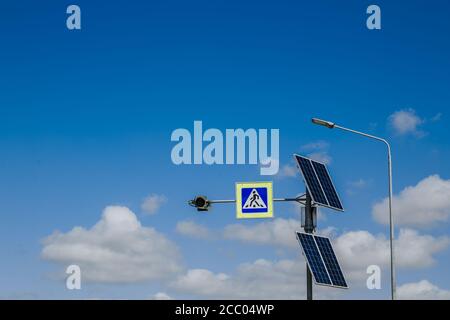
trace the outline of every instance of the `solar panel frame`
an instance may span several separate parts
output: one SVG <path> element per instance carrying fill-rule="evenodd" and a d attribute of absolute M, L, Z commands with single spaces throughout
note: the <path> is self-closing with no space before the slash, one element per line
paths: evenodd
<path fill-rule="evenodd" d="M 317 285 L 329 286 L 333 286 L 332 281 L 322 257 L 318 247 L 315 241 L 313 234 L 304 233 L 300 232 L 295 232 L 298 240 L 309 269 L 313 275 L 314 281 Z M 316 251 L 314 256 L 310 255 L 310 251 Z M 324 270 L 319 270 L 321 266 Z"/>
<path fill-rule="evenodd" d="M 314 203 L 324 207 L 332 209 L 338 211 L 344 212 L 345 210 L 343 207 L 342 202 L 336 189 L 330 174 L 326 165 L 326 164 L 319 161 L 316 161 L 298 154 L 293 154 L 294 158 L 302 175 L 304 182 L 309 193 Z M 324 189 L 314 166 L 314 162 L 319 164 L 325 167 L 328 177 L 331 182 L 333 188 L 337 197 L 342 208 L 332 206 L 329 202 Z M 310 162 L 312 168 L 326 201 L 326 202 L 321 201 L 316 199 L 312 193 L 307 179 L 298 159 L 299 158 L 304 159 Z"/>
<path fill-rule="evenodd" d="M 329 238 L 317 236 L 317 235 L 296 231 L 296 236 L 300 244 L 301 249 L 310 270 L 313 275 L 313 278 L 316 285 L 325 286 L 342 289 L 347 289 L 349 288 L 345 279 L 345 275 L 343 273 L 342 268 L 340 268 L 340 265 L 336 255 L 334 254 L 335 258 L 340 270 L 344 280 L 346 286 L 337 285 L 333 284 L 333 281 L 330 274 L 326 263 L 321 252 L 318 244 L 316 238 L 320 238 L 328 240 L 328 241 L 332 250 L 332 247 Z M 311 268 L 310 263 L 305 253 L 305 250 L 301 241 L 300 236 L 306 236 L 312 238 L 314 241 L 315 246 L 318 252 L 323 264 L 325 267 L 327 275 L 331 284 L 318 282 L 312 269 Z M 334 249 L 332 252 L 334 253 Z"/>
<path fill-rule="evenodd" d="M 326 165 L 322 163 L 317 161 L 311 160 L 312 166 L 313 166 L 326 197 L 328 202 L 331 207 L 337 210 L 343 211 L 344 210 L 343 206 L 332 179 L 330 174 Z M 318 167 L 323 171 L 325 172 L 319 172 Z M 323 177 L 324 181 L 321 179 Z"/>
<path fill-rule="evenodd" d="M 329 204 L 319 180 L 310 159 L 296 154 L 293 154 L 301 173 L 306 187 L 314 203 L 329 207 Z M 305 160 L 310 167 L 311 167 L 312 173 L 308 176 L 306 172 L 307 170 L 303 168 L 300 160 Z M 311 178 L 317 181 L 317 186 L 309 179 Z M 324 197 L 321 201 L 318 196 L 319 194 Z M 316 190 L 318 186 L 319 190 Z"/>
<path fill-rule="evenodd" d="M 332 283 L 334 287 L 348 289 L 348 285 L 338 259 L 334 251 L 333 247 L 329 238 L 316 235 L 314 235 L 314 239 L 321 255 L 323 260 L 326 267 Z"/>

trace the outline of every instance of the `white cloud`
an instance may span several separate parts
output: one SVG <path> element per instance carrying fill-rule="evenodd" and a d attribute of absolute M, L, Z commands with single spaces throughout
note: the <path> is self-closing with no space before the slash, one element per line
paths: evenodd
<path fill-rule="evenodd" d="M 360 179 L 353 181 L 349 182 L 347 185 L 347 194 L 352 195 L 356 194 L 357 192 L 366 188 L 370 185 L 370 182 L 364 179 L 360 178 Z"/>
<path fill-rule="evenodd" d="M 176 227 L 176 231 L 181 234 L 187 236 L 200 239 L 205 239 L 210 238 L 211 234 L 207 227 L 198 224 L 192 221 L 181 221 L 177 223 Z"/>
<path fill-rule="evenodd" d="M 360 180 L 353 181 L 349 183 L 352 187 L 361 189 L 362 188 L 366 187 L 368 183 L 367 181 L 363 179 L 358 179 Z"/>
<path fill-rule="evenodd" d="M 206 269 L 192 269 L 188 270 L 186 274 L 178 277 L 178 278 L 171 286 L 180 291 L 188 292 L 196 295 L 209 296 L 217 296 L 229 294 L 233 292 L 231 285 L 229 281 L 229 276 L 223 273 L 216 274 Z"/>
<path fill-rule="evenodd" d="M 329 165 L 331 164 L 332 160 L 331 156 L 326 152 L 328 151 L 318 151 L 320 152 L 316 152 L 308 154 L 308 157 L 312 159 L 313 160 Z"/>
<path fill-rule="evenodd" d="M 329 227 L 322 228 L 316 231 L 316 234 L 320 236 L 331 238 L 335 238 L 337 236 L 338 232 L 337 228 L 331 226 L 327 226 Z"/>
<path fill-rule="evenodd" d="M 149 227 L 143 227 L 137 219 L 136 215 L 126 207 L 114 206 L 105 207 L 101 220 L 91 228 L 75 227 L 67 233 L 56 232 L 43 240 L 42 258 L 65 265 L 75 264 L 80 266 L 84 281 L 115 283 L 122 283 L 162 279 L 172 276 L 182 270 L 179 251 L 176 245 L 154 229 Z"/>
<path fill-rule="evenodd" d="M 192 295 L 198 298 L 223 299 L 305 299 L 306 292 L 305 269 L 305 263 L 304 258 L 294 259 L 288 259 L 276 261 L 271 261 L 264 259 L 259 259 L 251 263 L 240 264 L 233 273 L 227 274 L 204 269 L 190 269 L 184 274 L 177 277 L 169 286 L 172 290 Z M 416 284 L 409 284 L 398 287 L 398 295 L 400 299 L 449 299 L 450 292 L 440 289 L 426 281 L 422 281 Z M 366 271 L 367 263 L 374 264 L 373 260 L 367 259 L 369 252 L 359 252 L 365 262 L 358 262 L 359 256 L 351 256 L 358 265 L 358 274 L 354 269 L 349 272 L 348 267 L 341 263 L 353 293 L 358 292 L 367 294 L 366 283 L 367 276 Z M 314 299 L 346 298 L 347 291 L 335 290 L 314 285 Z M 369 244 L 365 250 L 373 249 Z"/>
<path fill-rule="evenodd" d="M 441 289 L 435 285 L 426 280 L 421 281 L 416 283 L 408 283 L 400 286 L 397 289 L 398 298 L 405 300 L 450 300 L 450 291 Z"/>
<path fill-rule="evenodd" d="M 374 235 L 367 231 L 349 231 L 338 236 L 335 228 L 330 227 L 320 230 L 319 234 L 331 238 L 340 261 L 351 281 L 359 281 L 367 277 L 366 270 L 369 265 L 389 266 L 390 257 L 389 240 L 383 235 Z M 250 244 L 270 245 L 293 249 L 299 249 L 299 245 L 295 237 L 295 232 L 300 230 L 300 222 L 296 220 L 278 218 L 271 221 L 267 221 L 249 226 L 241 224 L 227 225 L 224 230 L 224 238 L 235 240 Z M 417 231 L 409 229 L 401 229 L 395 243 L 397 267 L 402 268 L 423 268 L 431 266 L 435 263 L 434 255 L 446 249 L 450 243 L 450 239 L 446 237 L 434 237 L 430 235 L 421 235 Z"/>
<path fill-rule="evenodd" d="M 249 226 L 242 224 L 235 224 L 229 225 L 224 228 L 224 236 L 226 239 L 237 240 L 248 243 L 277 245 L 287 247 L 298 248 L 298 245 L 295 239 L 295 231 L 301 231 L 300 220 L 277 218 L 276 219 L 262 222 Z"/>
<path fill-rule="evenodd" d="M 301 260 L 293 260 L 269 261 L 264 259 L 260 259 L 250 263 L 241 264 L 233 275 L 221 273 L 215 273 L 209 270 L 203 269 L 194 269 L 187 271 L 187 273 L 178 277 L 170 286 L 177 291 L 192 294 L 202 298 L 223 299 L 305 299 L 305 262 Z M 321 299 L 337 293 L 315 286 L 315 297 Z"/>
<path fill-rule="evenodd" d="M 289 164 L 282 166 L 282 167 L 279 171 L 277 177 L 283 178 L 284 177 L 296 177 L 298 173 L 298 170 L 295 165 L 288 165 Z"/>
<path fill-rule="evenodd" d="M 397 134 L 402 135 L 412 134 L 419 137 L 423 136 L 425 133 L 418 128 L 426 121 L 420 118 L 413 109 L 405 109 L 396 112 L 389 116 L 389 122 L 390 126 L 394 129 Z"/>
<path fill-rule="evenodd" d="M 260 259 L 253 262 L 239 265 L 235 271 L 230 273 L 215 272 L 205 269 L 191 269 L 179 276 L 169 284 L 169 288 L 178 292 L 185 293 L 201 298 L 222 299 L 305 299 L 305 260 L 301 256 L 299 246 L 294 232 L 300 230 L 300 222 L 296 220 L 278 218 L 273 220 L 261 222 L 254 225 L 234 224 L 226 226 L 224 230 L 224 237 L 250 244 L 271 245 L 298 250 L 298 258 L 275 261 Z M 388 270 L 390 260 L 389 241 L 384 235 L 374 235 L 367 231 L 351 231 L 338 235 L 335 228 L 330 227 L 321 230 L 320 234 L 331 238 L 338 257 L 349 285 L 356 290 L 365 290 L 367 277 L 366 270 L 369 265 L 379 265 L 384 271 Z M 410 269 L 425 268 L 435 264 L 435 255 L 448 247 L 450 241 L 449 237 L 436 237 L 428 235 L 421 235 L 417 231 L 409 229 L 401 229 L 396 242 L 397 267 Z M 320 299 L 345 297 L 346 293 L 340 290 L 331 290 L 315 286 L 315 297 Z"/>
<path fill-rule="evenodd" d="M 443 114 L 442 113 L 438 113 L 430 119 L 432 123 L 433 122 L 437 122 L 441 121 L 441 120 L 443 116 Z"/>
<path fill-rule="evenodd" d="M 151 194 L 145 198 L 141 206 L 141 209 L 146 213 L 150 215 L 154 214 L 159 210 L 161 206 L 167 202 L 167 198 L 163 195 Z"/>
<path fill-rule="evenodd" d="M 329 147 L 329 143 L 325 141 L 319 140 L 321 141 L 317 141 L 306 144 L 301 147 L 302 150 L 307 151 L 321 150 L 328 149 Z"/>
<path fill-rule="evenodd" d="M 389 240 L 383 235 L 374 235 L 367 231 L 351 231 L 341 235 L 333 241 L 335 250 L 340 262 L 351 278 L 356 279 L 361 279 L 366 277 L 366 268 L 370 265 L 378 265 L 382 267 L 388 266 L 390 261 Z M 449 237 L 441 237 L 437 238 L 430 235 L 420 235 L 417 231 L 409 229 L 401 229 L 398 238 L 395 242 L 396 266 L 399 268 L 423 268 L 431 266 L 435 263 L 434 255 L 446 249 L 450 243 Z"/>
<path fill-rule="evenodd" d="M 450 180 L 443 180 L 436 174 L 422 180 L 415 186 L 405 188 L 399 195 L 394 196 L 393 201 L 393 210 L 394 222 L 398 225 L 421 227 L 428 227 L 438 223 L 447 222 L 450 217 Z M 389 224 L 388 205 L 388 197 L 382 201 L 374 205 L 371 213 L 377 222 L 385 224 Z"/>
<path fill-rule="evenodd" d="M 397 241 L 395 245 L 396 254 L 398 257 L 398 266 L 408 268 L 423 268 L 431 266 L 436 262 L 433 255 L 446 249 L 450 243 L 450 239 L 446 236 L 436 237 L 429 235 L 420 235 L 417 231 L 409 229 L 400 229 L 400 233 Z"/>
<path fill-rule="evenodd" d="M 174 299 L 167 294 L 163 292 L 159 292 L 157 293 L 150 298 L 153 300 L 172 300 Z"/>
<path fill-rule="evenodd" d="M 328 154 L 329 144 L 328 142 L 324 141 L 316 141 L 303 145 L 300 149 L 304 151 L 309 153 L 306 156 L 312 159 L 323 163 L 327 165 L 331 164 L 332 160 L 331 156 Z"/>

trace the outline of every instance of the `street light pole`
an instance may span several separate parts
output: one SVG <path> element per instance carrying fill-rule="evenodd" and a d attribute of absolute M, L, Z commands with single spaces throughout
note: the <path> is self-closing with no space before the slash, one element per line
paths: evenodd
<path fill-rule="evenodd" d="M 314 223 L 314 216 L 316 213 L 316 208 L 314 208 L 312 204 L 312 200 L 311 196 L 309 192 L 306 193 L 305 206 L 305 212 L 304 229 L 305 233 L 313 234 L 315 228 Z M 313 300 L 313 287 L 312 274 L 310 269 L 306 263 L 307 281 L 307 300 Z"/>
<path fill-rule="evenodd" d="M 359 135 L 372 139 L 383 142 L 387 146 L 388 156 L 388 169 L 389 191 L 389 214 L 390 236 L 390 254 L 391 258 L 390 260 L 391 282 L 391 299 L 396 301 L 396 284 L 395 265 L 394 242 L 394 224 L 392 210 L 392 200 L 393 196 L 392 177 L 392 160 L 391 147 L 388 141 L 382 138 L 354 130 L 340 126 L 332 122 L 319 119 L 313 117 L 312 122 L 315 124 L 324 126 L 330 129 L 338 129 Z"/>

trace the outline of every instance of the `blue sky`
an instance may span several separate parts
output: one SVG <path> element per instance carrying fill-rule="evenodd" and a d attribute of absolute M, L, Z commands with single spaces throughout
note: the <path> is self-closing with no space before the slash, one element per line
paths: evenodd
<path fill-rule="evenodd" d="M 226 234 L 227 226 L 242 223 L 244 229 L 271 231 L 276 223 L 260 225 L 261 221 L 236 222 L 234 206 L 217 206 L 208 214 L 197 214 L 185 202 L 199 192 L 213 198 L 233 198 L 235 181 L 273 180 L 275 197 L 294 195 L 305 191 L 301 178 L 287 174 L 294 153 L 317 154 L 331 158 L 330 168 L 347 210 L 344 214 L 325 210 L 318 229 L 335 228 L 332 235 L 345 251 L 344 236 L 363 230 L 384 245 L 382 235 L 387 236 L 388 227 L 375 219 L 374 206 L 386 196 L 385 150 L 383 145 L 351 135 L 310 125 L 310 117 L 319 116 L 347 126 L 391 139 L 394 155 L 394 190 L 397 195 L 408 186 L 422 194 L 437 192 L 445 199 L 450 177 L 447 112 L 450 101 L 450 60 L 448 3 L 444 1 L 376 1 L 382 11 L 382 30 L 371 31 L 366 28 L 368 2 L 314 1 L 146 1 L 105 3 L 78 0 L 82 13 L 82 31 L 68 31 L 65 25 L 67 1 L 4 3 L 0 15 L 0 256 L 0 298 L 20 297 L 41 298 L 148 298 L 161 291 L 173 298 L 208 298 L 233 296 L 226 287 L 242 285 L 240 297 L 253 297 L 243 265 L 263 259 L 275 264 L 281 260 L 303 262 L 299 249 L 278 239 L 276 232 L 268 243 L 250 236 L 244 240 Z M 88 229 L 102 219 L 102 211 L 109 206 L 129 207 L 144 228 L 152 228 L 179 250 L 181 271 L 164 277 L 134 281 L 85 281 L 81 291 L 67 291 L 63 281 L 65 267 L 80 256 L 63 257 L 55 253 L 45 256 L 43 240 L 56 230 L 67 236 L 76 225 Z M 193 129 L 193 120 L 202 120 L 205 128 L 279 128 L 281 174 L 276 177 L 261 177 L 258 166 L 174 166 L 170 159 L 172 131 L 178 128 Z M 408 228 L 436 247 L 430 266 L 414 267 L 429 256 L 421 256 L 397 272 L 399 285 L 427 280 L 438 297 L 450 297 L 450 250 L 447 245 L 449 204 L 440 198 L 429 210 L 404 207 L 398 209 L 436 221 L 430 227 L 420 222 L 408 223 L 408 214 L 400 228 Z M 381 299 L 390 297 L 385 269 L 382 291 L 364 290 L 363 267 L 347 261 L 349 269 L 354 268 L 353 288 L 341 295 L 334 288 L 320 291 L 327 297 Z M 294 208 L 287 204 L 275 205 L 275 216 L 279 224 L 291 226 L 298 217 Z M 208 231 L 202 239 L 193 238 L 177 229 L 185 220 Z M 211 294 L 187 281 L 194 272 L 203 282 L 210 280 L 219 287 Z M 158 195 L 155 212 L 151 215 L 140 207 L 148 195 Z M 255 271 L 255 282 L 262 282 L 284 268 L 265 264 L 269 277 Z M 283 298 L 297 297 L 294 292 L 273 289 L 266 295 Z M 417 184 L 435 174 L 441 176 L 422 186 Z M 407 193 L 402 204 L 418 200 Z M 155 239 L 143 232 L 144 244 Z M 57 247 L 65 238 L 52 242 Z M 420 247 L 412 252 L 429 251 Z"/>

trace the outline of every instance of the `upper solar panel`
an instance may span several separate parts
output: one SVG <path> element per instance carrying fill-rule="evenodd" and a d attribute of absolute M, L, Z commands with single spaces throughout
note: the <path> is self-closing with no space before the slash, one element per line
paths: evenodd
<path fill-rule="evenodd" d="M 334 186 L 328 171 L 325 165 L 321 163 L 299 155 L 294 155 L 299 168 L 302 173 L 305 183 L 314 203 L 340 211 L 345 211 Z"/>
<path fill-rule="evenodd" d="M 340 200 L 338 195 L 335 189 L 328 171 L 325 165 L 315 161 L 311 161 L 320 182 L 325 193 L 327 199 L 330 206 L 339 210 L 344 210 Z"/>

